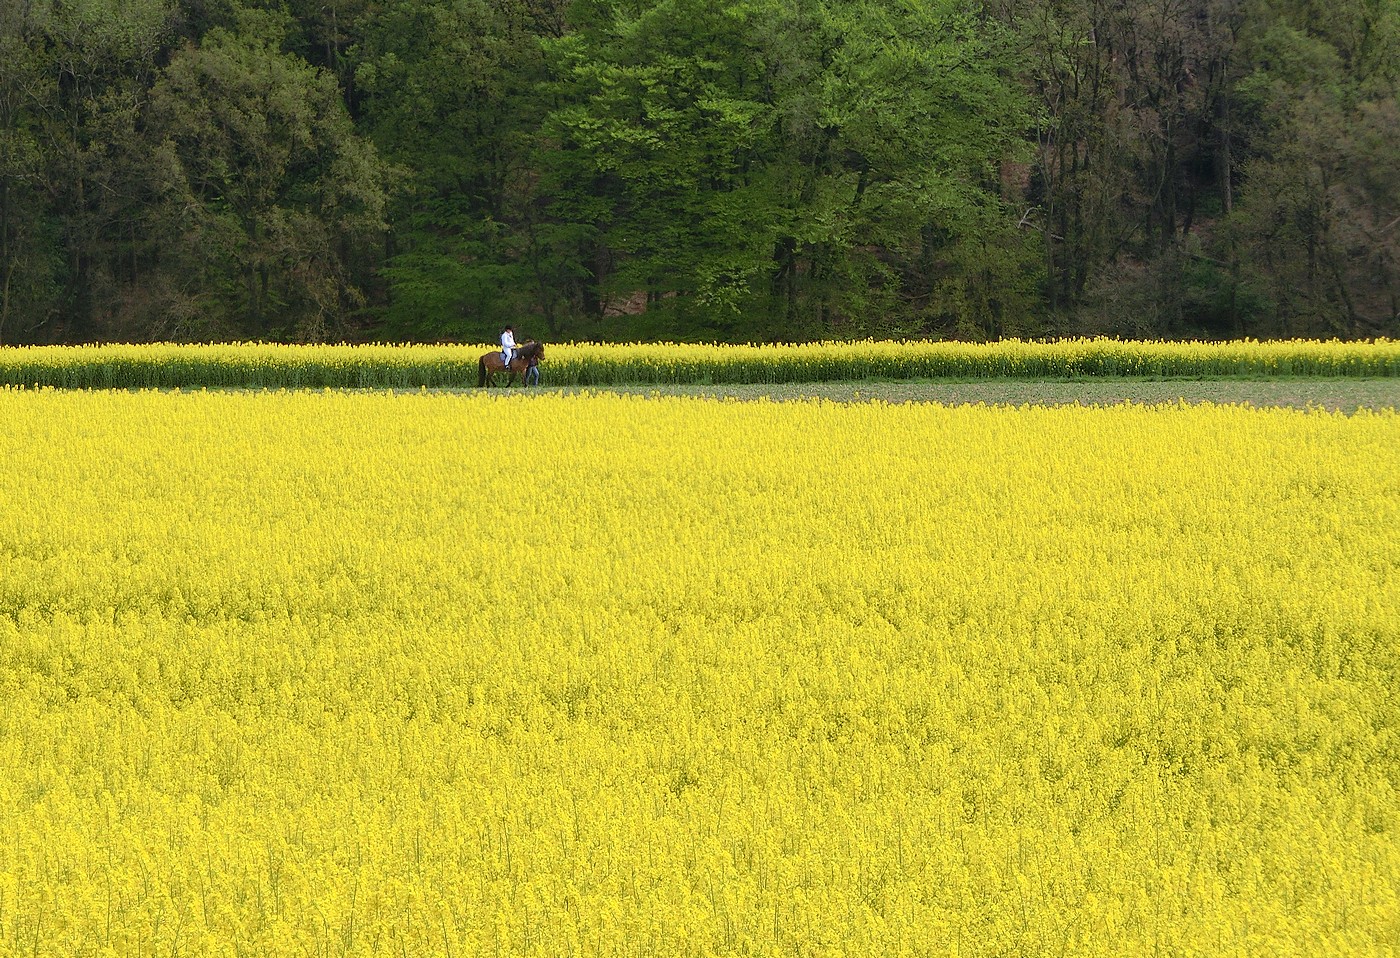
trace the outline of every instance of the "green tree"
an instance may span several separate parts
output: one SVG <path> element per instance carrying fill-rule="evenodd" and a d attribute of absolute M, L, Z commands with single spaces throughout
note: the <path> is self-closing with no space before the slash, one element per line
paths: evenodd
<path fill-rule="evenodd" d="M 551 45 L 562 104 L 551 114 L 549 168 L 561 188 L 555 214 L 591 229 L 599 244 L 593 266 L 598 314 L 644 307 L 659 326 L 699 337 L 804 338 L 836 332 L 928 331 L 958 324 L 979 335 L 996 334 L 1026 318 L 1034 291 L 1035 260 L 999 190 L 999 161 L 1015 154 L 1027 121 L 1024 99 L 1006 77 L 999 31 L 953 4 L 787 3 L 764 0 L 741 4 L 677 0 L 631 5 L 598 0 L 575 6 L 576 30 Z"/>
<path fill-rule="evenodd" d="M 151 172 L 160 201 L 151 214 L 153 231 L 163 237 L 159 255 L 163 272 L 178 277 L 199 309 L 180 319 L 200 317 L 203 326 L 173 329 L 180 335 L 242 335 L 312 339 L 343 335 L 364 298 L 355 281 L 354 259 L 377 241 L 384 227 L 385 168 L 373 147 L 356 134 L 333 76 L 278 48 L 271 38 L 214 30 L 176 53 L 152 91 L 149 126 L 154 145 Z"/>
<path fill-rule="evenodd" d="M 501 325 L 529 311 L 557 331 L 569 280 L 556 255 L 557 231 L 540 216 L 539 178 L 533 162 L 534 135 L 546 110 L 537 89 L 542 69 L 540 38 L 561 31 L 562 10 L 542 0 L 406 0 L 380 7 L 361 25 L 362 41 L 351 51 L 365 130 L 387 158 L 407 173 L 392 207 L 391 255 L 385 269 L 390 299 L 381 314 L 394 335 L 492 338 Z"/>
<path fill-rule="evenodd" d="M 56 90 L 39 48 L 37 25 L 28 11 L 17 4 L 0 7 L 0 345 L 7 341 L 17 323 L 23 323 L 31 333 L 56 309 L 62 258 L 47 194 L 41 120 L 55 102 Z"/>
<path fill-rule="evenodd" d="M 1400 58 L 1394 45 L 1375 41 L 1395 29 L 1395 11 L 1384 4 L 1343 3 L 1322 16 L 1311 6 L 1275 9 L 1249 39 L 1253 70 L 1240 84 L 1240 108 L 1249 125 L 1252 155 L 1245 165 L 1240 202 L 1229 224 L 1244 267 L 1272 301 L 1274 320 L 1263 332 L 1290 335 L 1374 336 L 1400 333 L 1400 112 L 1396 108 Z"/>
<path fill-rule="evenodd" d="M 1010 80 L 1009 37 L 995 24 L 957 2 L 888 4 L 856 2 L 831 6 L 835 29 L 842 42 L 824 76 L 822 123 L 827 128 L 832 158 L 825 160 L 826 175 L 845 191 L 843 240 L 834 252 L 837 273 L 845 277 L 837 304 L 861 333 L 861 318 L 884 313 L 895 320 L 894 331 L 929 331 L 977 337 L 1035 333 L 1032 316 L 1040 265 L 1030 238 L 1017 230 L 1018 220 L 1000 183 L 1003 163 L 1023 158 L 1031 117 L 1022 91 Z"/>
<path fill-rule="evenodd" d="M 29 225 L 37 243 L 29 260 L 30 290 L 63 282 L 57 308 L 34 318 L 35 338 L 127 338 L 133 316 L 141 312 L 139 292 L 146 276 L 138 217 L 144 198 L 146 155 L 140 139 L 141 119 L 152 80 L 173 36 L 174 6 L 166 0 L 37 0 L 21 7 L 23 45 L 29 48 L 30 75 L 39 80 L 22 83 L 29 105 L 21 110 L 18 139 L 38 148 L 38 159 L 30 149 L 27 171 L 10 182 L 31 198 L 42 189 L 45 216 Z M 23 50 L 10 67 L 26 70 Z"/>
<path fill-rule="evenodd" d="M 601 245 L 593 264 L 595 301 L 599 314 L 647 306 L 657 330 L 693 322 L 709 335 L 720 331 L 707 318 L 731 319 L 754 311 L 775 238 L 774 197 L 763 167 L 769 151 L 770 108 L 758 100 L 763 90 L 763 62 L 754 43 L 755 9 L 749 4 L 718 4 L 701 0 L 666 0 L 634 11 L 605 3 L 577 11 L 584 25 L 551 45 L 564 104 L 551 115 L 549 133 L 558 144 L 550 158 L 558 191 L 555 212 L 567 221 L 582 222 L 595 231 Z"/>

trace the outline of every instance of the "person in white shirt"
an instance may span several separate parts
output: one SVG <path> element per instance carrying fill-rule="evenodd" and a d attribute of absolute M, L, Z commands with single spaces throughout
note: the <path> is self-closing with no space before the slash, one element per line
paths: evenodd
<path fill-rule="evenodd" d="M 501 337 L 501 342 L 503 358 L 503 364 L 508 367 L 514 355 L 516 347 L 514 336 L 514 331 L 512 326 L 506 326 L 502 332 Z"/>

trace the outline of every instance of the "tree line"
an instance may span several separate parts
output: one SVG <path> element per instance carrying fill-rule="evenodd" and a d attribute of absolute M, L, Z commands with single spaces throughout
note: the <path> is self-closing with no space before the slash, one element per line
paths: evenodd
<path fill-rule="evenodd" d="M 0 5 L 0 343 L 174 340 L 491 339 L 505 322 L 551 339 L 797 340 L 870 336 L 1374 337 L 1400 334 L 1400 4 L 1394 0 L 345 0 L 9 0 Z"/>

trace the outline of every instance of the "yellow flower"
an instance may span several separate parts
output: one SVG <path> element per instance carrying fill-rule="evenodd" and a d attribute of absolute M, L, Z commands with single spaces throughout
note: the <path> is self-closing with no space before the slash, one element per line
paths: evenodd
<path fill-rule="evenodd" d="M 1400 421 L 1393 412 L 1338 415 L 1214 406 L 1063 408 L 706 401 L 656 397 L 312 392 L 10 392 L 0 402 L 0 955 L 357 955 L 1376 954 L 1400 922 L 1393 675 L 1400 621 Z"/>

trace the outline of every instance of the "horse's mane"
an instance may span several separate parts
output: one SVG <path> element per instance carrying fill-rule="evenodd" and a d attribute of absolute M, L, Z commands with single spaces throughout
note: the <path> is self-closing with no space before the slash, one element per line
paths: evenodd
<path fill-rule="evenodd" d="M 521 358 L 529 360 L 542 353 L 543 348 L 543 344 L 538 342 L 531 342 L 518 347 L 518 352 Z"/>

